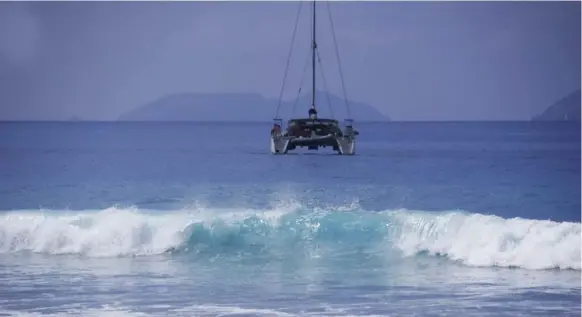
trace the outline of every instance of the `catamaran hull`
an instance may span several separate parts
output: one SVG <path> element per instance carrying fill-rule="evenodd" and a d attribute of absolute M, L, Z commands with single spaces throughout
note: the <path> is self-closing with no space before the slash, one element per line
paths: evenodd
<path fill-rule="evenodd" d="M 355 155 L 355 145 L 356 143 L 354 138 L 346 137 L 322 136 L 324 137 L 307 138 L 285 137 L 282 136 L 278 137 L 271 137 L 271 154 L 286 154 L 290 151 L 294 150 L 298 147 L 306 147 L 310 150 L 317 150 L 322 147 L 331 147 L 341 155 Z"/>
<path fill-rule="evenodd" d="M 287 153 L 290 140 L 290 138 L 282 137 L 271 137 L 271 153 L 274 154 L 285 154 Z"/>
<path fill-rule="evenodd" d="M 338 149 L 341 155 L 355 155 L 356 145 L 355 139 L 351 138 L 338 138 L 337 141 L 338 145 Z"/>

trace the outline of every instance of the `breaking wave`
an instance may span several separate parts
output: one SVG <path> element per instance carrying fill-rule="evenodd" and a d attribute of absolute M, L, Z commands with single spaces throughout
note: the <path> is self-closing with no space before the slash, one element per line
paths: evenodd
<path fill-rule="evenodd" d="M 233 252 L 242 253 L 264 252 L 271 254 L 290 252 L 294 250 L 326 247 L 350 250 L 368 248 L 402 257 L 412 257 L 423 254 L 443 257 L 471 266 L 487 266 L 518 267 L 528 269 L 581 269 L 581 223 L 575 223 L 520 219 L 505 219 L 500 217 L 462 212 L 430 212 L 399 210 L 375 212 L 352 208 L 332 208 L 325 210 L 309 210 L 295 207 L 267 210 L 207 210 L 203 208 L 168 212 L 139 210 L 134 208 L 110 208 L 105 210 L 74 212 L 17 211 L 0 214 L 0 254 L 26 252 L 50 254 L 72 254 L 90 257 L 141 256 L 179 253 L 196 254 Z"/>

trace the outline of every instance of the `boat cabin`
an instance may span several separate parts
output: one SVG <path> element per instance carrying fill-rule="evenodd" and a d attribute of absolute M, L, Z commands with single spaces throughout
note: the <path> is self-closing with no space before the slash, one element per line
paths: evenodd
<path fill-rule="evenodd" d="M 330 134 L 334 134 L 339 136 L 343 135 L 337 120 L 331 119 L 320 119 L 302 118 L 300 119 L 292 119 L 288 121 L 287 129 L 289 136 L 298 136 L 308 137 L 312 135 L 312 131 L 314 131 L 315 135 L 324 136 Z"/>

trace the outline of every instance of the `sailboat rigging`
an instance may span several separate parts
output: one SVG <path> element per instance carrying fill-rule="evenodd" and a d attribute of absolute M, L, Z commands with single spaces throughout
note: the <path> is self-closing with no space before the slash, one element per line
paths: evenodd
<path fill-rule="evenodd" d="M 345 119 L 344 130 L 341 129 L 338 121 L 332 118 L 319 118 L 316 105 L 316 61 L 321 63 L 316 38 L 316 0 L 312 1 L 311 54 L 311 73 L 312 77 L 311 98 L 311 104 L 309 109 L 307 118 L 293 118 L 287 121 L 287 130 L 282 131 L 282 119 L 277 116 L 281 105 L 283 92 L 286 80 L 294 40 L 301 8 L 301 2 L 297 15 L 293 32 L 292 41 L 278 104 L 276 117 L 275 117 L 271 131 L 271 154 L 284 154 L 299 147 L 306 147 L 310 150 L 317 150 L 321 148 L 331 147 L 333 150 L 342 155 L 355 155 L 356 136 L 359 134 L 353 127 L 353 120 L 349 118 L 350 114 L 341 67 L 331 12 L 328 5 L 329 18 L 331 26 L 338 64 L 347 111 L 348 118 Z M 322 71 L 322 75 L 325 85 L 325 78 Z"/>

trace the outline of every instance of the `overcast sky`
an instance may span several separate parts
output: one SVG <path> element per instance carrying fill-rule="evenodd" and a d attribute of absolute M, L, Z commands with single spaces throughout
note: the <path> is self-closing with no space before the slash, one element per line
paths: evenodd
<path fill-rule="evenodd" d="M 131 109 L 169 93 L 180 92 L 256 92 L 268 97 L 278 97 L 299 2 L 0 2 L 0 120 L 62 119 L 78 116 L 84 119 L 111 120 Z M 580 87 L 580 2 L 330 2 L 348 96 L 351 100 L 368 102 L 395 120 L 504 120 L 527 119 L 564 95 Z M 341 88 L 325 2 L 318 4 L 320 50 L 329 90 L 339 96 Z M 309 35 L 309 7 L 304 3 L 284 99 L 295 98 L 308 49 Z"/>

